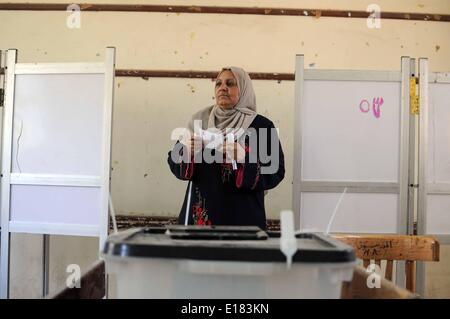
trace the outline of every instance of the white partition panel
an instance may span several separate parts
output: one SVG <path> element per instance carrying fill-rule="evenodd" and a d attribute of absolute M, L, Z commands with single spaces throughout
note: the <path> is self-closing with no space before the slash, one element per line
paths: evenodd
<path fill-rule="evenodd" d="M 1 257 L 1 278 L 0 295 L 4 298 L 8 296 L 9 268 L 9 232 L 68 235 L 91 236 L 99 237 L 100 249 L 107 238 L 108 229 L 108 204 L 110 183 L 111 124 L 113 97 L 115 48 L 107 48 L 105 63 L 16 63 L 16 50 L 8 50 L 7 72 L 6 76 L 7 86 L 5 105 L 2 158 L 1 221 L 2 228 Z"/>
<path fill-rule="evenodd" d="M 450 97 L 450 83 L 429 83 L 429 119 L 428 126 L 429 146 L 427 160 L 427 166 L 428 170 L 427 179 L 428 183 L 450 183 Z"/>
<path fill-rule="evenodd" d="M 361 233 L 397 233 L 398 194 L 383 194 L 351 193 L 346 195 L 346 200 L 341 203 L 339 210 L 335 217 L 331 231 L 347 233 L 355 232 L 355 225 L 358 225 L 357 231 Z M 307 230 L 324 232 L 326 230 L 332 214 L 341 194 L 337 193 L 326 193 L 302 192 L 301 211 L 306 213 L 300 215 L 300 222 L 302 229 Z M 308 214 L 309 211 L 320 212 L 316 214 Z"/>
<path fill-rule="evenodd" d="M 294 205 L 298 221 L 297 225 L 301 230 L 310 229 L 325 230 L 342 192 L 347 189 L 330 231 L 362 233 L 407 233 L 409 125 L 409 92 L 410 58 L 401 58 L 401 71 L 304 70 L 303 65 L 303 56 L 297 56 L 296 71 L 296 122 L 299 129 L 296 146 L 294 192 Z"/>
<path fill-rule="evenodd" d="M 442 244 L 450 244 L 450 119 L 450 73 L 429 73 L 428 68 L 428 59 L 420 59 L 420 93 L 421 97 L 420 104 L 420 144 L 419 195 L 418 228 L 419 234 L 437 235 Z"/>
<path fill-rule="evenodd" d="M 426 228 L 425 230 L 426 234 L 445 235 L 449 235 L 450 231 L 450 195 L 442 194 L 432 194 L 427 196 L 427 213 Z"/>
<path fill-rule="evenodd" d="M 11 220 L 10 225 L 18 222 L 38 225 L 43 222 L 47 224 L 54 224 L 53 231 L 45 231 L 41 232 L 39 228 L 33 231 L 26 231 L 28 232 L 60 234 L 67 234 L 58 226 L 71 224 L 78 225 L 85 225 L 90 226 L 95 232 L 90 233 L 91 236 L 98 236 L 99 232 L 99 218 L 101 191 L 100 187 L 49 186 L 33 185 L 12 185 L 11 190 L 11 198 L 10 202 L 11 210 Z M 71 233 L 76 235 L 75 230 Z"/>

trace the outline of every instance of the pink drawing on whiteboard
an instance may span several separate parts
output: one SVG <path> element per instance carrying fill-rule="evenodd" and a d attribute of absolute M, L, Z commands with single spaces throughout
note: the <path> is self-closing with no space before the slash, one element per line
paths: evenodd
<path fill-rule="evenodd" d="M 373 112 L 374 116 L 378 119 L 380 116 L 381 111 L 380 108 L 384 101 L 382 97 L 376 97 L 378 98 L 373 98 L 373 103 L 372 108 L 373 106 Z"/>
<path fill-rule="evenodd" d="M 372 108 L 374 116 L 378 119 L 381 115 L 381 111 L 380 107 L 383 105 L 384 101 L 383 97 L 374 97 L 373 100 L 372 104 Z M 367 99 L 362 99 L 359 105 L 360 112 L 367 113 L 370 111 L 370 104 Z"/>
<path fill-rule="evenodd" d="M 365 113 L 369 112 L 370 108 L 370 104 L 367 100 L 363 99 L 360 103 L 359 107 L 361 111 Z M 364 104 L 366 104 L 366 108 L 364 108 Z"/>

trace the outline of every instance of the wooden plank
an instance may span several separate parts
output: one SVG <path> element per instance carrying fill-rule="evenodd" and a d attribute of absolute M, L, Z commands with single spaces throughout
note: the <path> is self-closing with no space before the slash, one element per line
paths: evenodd
<path fill-rule="evenodd" d="M 439 242 L 435 237 L 431 236 L 388 235 L 365 235 L 343 234 L 333 234 L 335 238 L 340 240 L 355 248 L 356 256 L 361 259 L 401 260 L 439 261 Z"/>
<path fill-rule="evenodd" d="M 115 77 L 140 77 L 146 80 L 149 78 L 170 78 L 209 79 L 213 80 L 217 77 L 218 71 L 207 71 L 185 70 L 156 70 L 134 69 L 115 69 Z M 294 73 L 261 72 L 250 72 L 249 75 L 251 79 L 256 80 L 265 80 L 288 81 L 294 81 L 295 77 Z M 0 75 L 4 74 L 5 70 L 0 67 Z"/>
<path fill-rule="evenodd" d="M 293 8 L 255 7 L 210 6 L 203 6 L 161 5 L 114 4 L 101 4 L 85 3 L 79 5 L 80 11 L 113 12 L 147 12 L 170 13 L 207 14 L 227 14 L 250 15 L 277 16 L 300 16 L 318 19 L 322 17 L 332 17 L 352 19 L 355 18 L 362 18 L 366 19 L 371 16 L 372 12 L 357 10 L 345 10 Z M 379 13 L 382 19 L 407 20 L 431 21 L 450 22 L 450 15 L 444 14 L 401 12 L 383 12 Z M 67 11 L 69 4 L 57 3 L 0 3 L 0 10 L 33 11 Z"/>
<path fill-rule="evenodd" d="M 385 275 L 385 278 L 388 280 L 392 281 L 393 271 L 393 260 L 387 260 Z"/>
<path fill-rule="evenodd" d="M 363 265 L 366 270 L 367 268 L 370 264 L 370 260 L 368 259 L 364 259 L 363 261 Z"/>
<path fill-rule="evenodd" d="M 136 215 L 121 215 L 119 213 L 116 217 L 117 225 L 119 230 L 124 230 L 132 228 L 145 227 L 152 226 L 159 227 L 163 227 L 167 225 L 172 225 L 178 223 L 178 217 L 158 216 Z M 280 231 L 279 219 L 267 219 L 266 222 L 267 231 L 273 231 L 275 232 Z M 110 224 L 112 231 L 112 221 Z"/>
<path fill-rule="evenodd" d="M 406 261 L 406 288 L 411 291 L 414 292 L 416 291 L 416 263 L 413 261 Z"/>
<path fill-rule="evenodd" d="M 119 77 L 141 77 L 145 79 L 152 78 L 187 78 L 208 79 L 215 80 L 218 74 L 218 71 L 210 71 L 180 70 L 151 70 L 129 69 L 117 69 L 115 75 Z M 249 75 L 251 79 L 256 80 L 266 80 L 289 81 L 294 81 L 296 76 L 292 73 L 262 72 L 250 72 Z"/>

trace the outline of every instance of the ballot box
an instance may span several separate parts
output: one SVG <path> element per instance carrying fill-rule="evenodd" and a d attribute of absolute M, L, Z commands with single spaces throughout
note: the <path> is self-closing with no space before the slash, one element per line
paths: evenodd
<path fill-rule="evenodd" d="M 168 226 L 133 229 L 109 236 L 102 253 L 114 293 L 109 297 L 116 298 L 193 298 L 197 299 L 216 298 L 340 298 L 342 282 L 351 280 L 356 262 L 354 251 L 350 246 L 323 234 L 309 233 L 297 234 L 294 239 L 296 250 L 289 263 L 287 257 L 280 249 L 281 238 L 279 232 L 265 232 L 256 227 L 204 226 Z"/>

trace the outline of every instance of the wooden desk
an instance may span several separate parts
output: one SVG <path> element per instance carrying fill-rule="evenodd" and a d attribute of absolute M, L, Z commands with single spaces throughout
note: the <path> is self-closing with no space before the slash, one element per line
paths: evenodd
<path fill-rule="evenodd" d="M 54 294 L 46 297 L 46 299 L 101 299 L 105 297 L 106 291 L 105 262 L 102 260 L 98 260 L 89 268 L 87 272 L 82 275 L 80 288 L 68 288 L 66 287 Z"/>
<path fill-rule="evenodd" d="M 419 298 L 419 296 L 407 290 L 395 285 L 393 282 L 389 281 L 382 277 L 381 279 L 380 288 L 369 288 L 367 285 L 367 279 L 370 275 L 362 266 L 356 266 L 354 272 L 352 282 L 343 282 L 341 298 L 344 299 L 414 299 Z"/>

